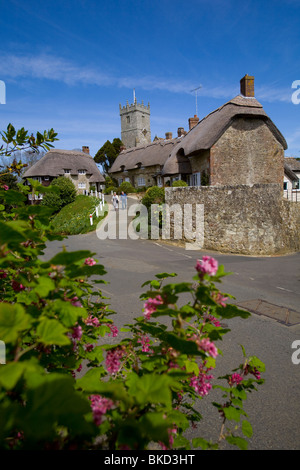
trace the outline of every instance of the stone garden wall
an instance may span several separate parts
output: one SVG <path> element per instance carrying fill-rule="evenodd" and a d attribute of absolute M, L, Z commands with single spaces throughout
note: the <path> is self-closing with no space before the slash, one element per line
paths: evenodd
<path fill-rule="evenodd" d="M 204 249 L 215 250 L 222 252 L 246 254 L 251 255 L 269 255 L 296 252 L 300 250 L 299 232 L 300 228 L 300 203 L 283 200 L 282 185 L 274 183 L 275 184 L 258 184 L 251 186 L 244 185 L 236 186 L 217 186 L 166 188 L 166 201 L 167 205 L 179 204 L 184 212 L 184 204 L 193 204 L 193 213 L 195 214 L 197 204 L 204 204 Z M 195 216 L 193 222 L 195 228 Z"/>

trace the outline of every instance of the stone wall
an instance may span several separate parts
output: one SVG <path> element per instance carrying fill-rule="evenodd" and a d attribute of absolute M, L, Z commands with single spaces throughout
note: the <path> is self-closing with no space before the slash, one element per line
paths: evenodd
<path fill-rule="evenodd" d="M 241 185 L 237 186 L 219 186 L 166 188 L 166 203 L 170 205 L 180 204 L 184 211 L 184 204 L 193 204 L 193 211 L 195 215 L 196 204 L 204 204 L 204 249 L 213 250 L 222 252 L 252 255 L 268 255 L 289 253 L 299 251 L 300 247 L 299 233 L 300 229 L 300 203 L 293 203 L 283 199 L 282 184 L 257 184 L 252 186 Z M 195 220 L 193 222 L 195 229 Z"/>
<path fill-rule="evenodd" d="M 250 117 L 244 118 L 239 117 L 235 119 L 231 125 L 224 133 L 210 150 L 210 167 L 211 171 L 210 180 L 210 185 L 222 185 L 226 184 L 235 185 L 249 185 L 263 183 L 276 183 L 283 184 L 284 170 L 284 150 L 282 146 L 276 139 L 268 127 L 264 120 Z"/>

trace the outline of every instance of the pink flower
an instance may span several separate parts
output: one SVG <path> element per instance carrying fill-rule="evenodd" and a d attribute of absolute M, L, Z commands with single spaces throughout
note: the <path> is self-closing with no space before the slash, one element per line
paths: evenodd
<path fill-rule="evenodd" d="M 7 191 L 8 189 L 9 191 L 9 187 L 7 185 L 3 185 L 3 189 Z"/>
<path fill-rule="evenodd" d="M 71 300 L 71 304 L 74 306 L 78 307 L 82 307 L 82 305 L 77 296 L 74 296 Z"/>
<path fill-rule="evenodd" d="M 92 257 L 91 259 L 90 257 L 86 259 L 84 263 L 86 265 L 92 266 L 96 264 L 96 262 Z"/>
<path fill-rule="evenodd" d="M 167 447 L 164 443 L 160 441 L 159 444 L 163 450 L 167 450 L 171 448 L 172 448 L 174 441 L 174 435 L 178 434 L 177 433 L 177 429 L 175 425 L 174 428 L 168 429 L 169 439 L 169 447 Z"/>
<path fill-rule="evenodd" d="M 92 344 L 86 344 L 85 347 L 86 352 L 89 352 L 93 350 L 94 349 L 94 345 Z"/>
<path fill-rule="evenodd" d="M 0 270 L 0 279 L 6 278 L 7 277 L 7 273 L 3 270 Z"/>
<path fill-rule="evenodd" d="M 228 297 L 224 297 L 220 292 L 214 292 L 212 295 L 213 300 L 220 305 L 224 307 L 226 306 L 226 305 L 225 301 L 228 300 Z"/>
<path fill-rule="evenodd" d="M 241 383 L 243 381 L 243 377 L 239 374 L 237 373 L 233 373 L 231 377 L 229 377 L 228 381 L 230 385 L 237 384 L 237 385 Z"/>
<path fill-rule="evenodd" d="M 105 415 L 107 411 L 111 409 L 113 405 L 113 401 L 107 398 L 102 397 L 99 395 L 93 395 L 89 397 L 89 398 L 91 402 L 91 406 L 93 414 L 93 418 L 96 425 L 99 426 L 102 422 L 103 415 Z"/>
<path fill-rule="evenodd" d="M 72 338 L 76 340 L 80 341 L 80 340 L 82 336 L 82 328 L 79 324 L 79 326 L 73 327 Z"/>
<path fill-rule="evenodd" d="M 93 326 L 98 327 L 100 324 L 99 320 L 97 320 L 99 319 L 93 316 L 94 315 L 89 315 L 87 319 L 83 321 L 85 322 L 85 324 L 89 326 Z"/>
<path fill-rule="evenodd" d="M 215 358 L 216 356 L 217 358 L 218 353 L 217 349 L 213 342 L 210 342 L 208 338 L 204 338 L 197 343 L 200 349 L 201 349 L 206 352 L 211 356 Z"/>
<path fill-rule="evenodd" d="M 208 315 L 204 316 L 204 319 L 209 321 L 213 323 L 215 327 L 220 327 L 221 325 L 218 319 L 211 315 Z"/>
<path fill-rule="evenodd" d="M 106 362 L 105 360 L 107 370 L 109 373 L 114 374 L 118 372 L 122 363 L 120 361 L 124 354 L 124 352 L 119 348 L 113 348 L 115 349 L 108 350 L 107 353 L 106 358 Z"/>
<path fill-rule="evenodd" d="M 163 304 L 163 300 L 160 295 L 159 295 L 154 298 L 150 298 L 145 302 L 144 307 L 144 315 L 146 320 L 150 320 L 151 314 L 155 312 L 157 308 L 157 306 Z"/>
<path fill-rule="evenodd" d="M 117 336 L 119 332 L 117 327 L 116 326 L 111 324 L 107 324 L 107 325 L 110 329 L 111 333 L 108 334 L 109 337 L 112 334 L 113 337 L 116 337 Z"/>
<path fill-rule="evenodd" d="M 17 283 L 19 282 L 13 280 L 11 284 L 13 289 L 15 292 L 19 292 L 25 289 L 25 288 L 21 283 Z"/>
<path fill-rule="evenodd" d="M 142 334 L 137 341 L 139 343 L 142 345 L 142 352 L 149 352 L 150 350 L 149 346 L 150 344 L 150 340 L 148 336 L 143 336 Z"/>
<path fill-rule="evenodd" d="M 207 274 L 211 276 L 215 275 L 218 269 L 218 261 L 213 258 L 209 256 L 203 256 L 202 260 L 197 260 L 197 264 L 196 264 L 195 268 L 198 272 L 200 277 L 203 277 L 203 275 Z"/>
<path fill-rule="evenodd" d="M 208 375 L 205 373 L 200 372 L 198 376 L 194 375 L 192 377 L 189 385 L 194 388 L 194 389 L 198 395 L 202 397 L 207 396 L 209 392 L 212 388 L 212 384 L 208 382 L 214 377 L 212 375 Z"/>

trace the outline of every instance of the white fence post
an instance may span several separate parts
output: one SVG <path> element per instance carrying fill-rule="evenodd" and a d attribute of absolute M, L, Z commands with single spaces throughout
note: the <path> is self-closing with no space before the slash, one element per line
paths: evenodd
<path fill-rule="evenodd" d="M 90 216 L 90 225 L 93 225 L 93 218 L 91 213 Z"/>

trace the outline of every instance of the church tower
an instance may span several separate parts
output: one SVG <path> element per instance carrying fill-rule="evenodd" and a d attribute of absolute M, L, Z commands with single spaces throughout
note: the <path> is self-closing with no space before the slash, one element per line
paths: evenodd
<path fill-rule="evenodd" d="M 139 104 L 134 96 L 134 104 L 129 105 L 127 100 L 126 106 L 120 106 L 121 128 L 121 138 L 122 142 L 127 149 L 130 148 L 151 143 L 150 118 L 150 106 L 149 102 L 147 107 L 144 105 L 143 101 Z"/>

